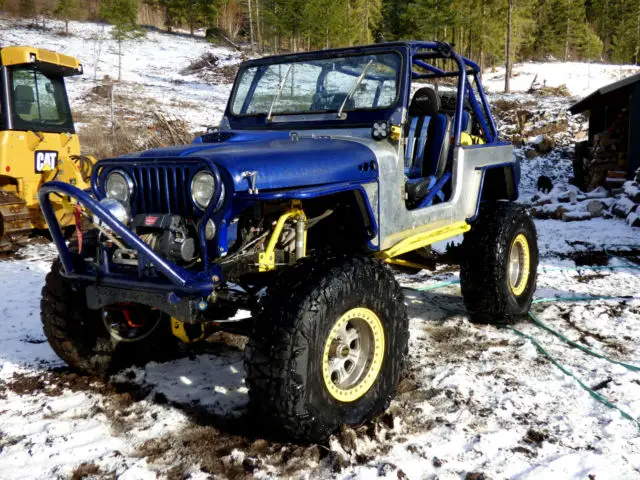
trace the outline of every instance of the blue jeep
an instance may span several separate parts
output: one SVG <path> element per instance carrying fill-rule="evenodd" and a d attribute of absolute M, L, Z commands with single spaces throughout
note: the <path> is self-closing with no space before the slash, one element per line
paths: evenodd
<path fill-rule="evenodd" d="M 247 334 L 245 365 L 251 405 L 265 421 L 289 437 L 320 441 L 342 424 L 359 424 L 385 409 L 397 388 L 408 349 L 409 325 L 403 293 L 387 264 L 420 269 L 428 260 L 431 243 L 464 234 L 461 250 L 461 288 L 471 321 L 502 325 L 527 313 L 535 287 L 538 258 L 535 228 L 527 212 L 513 202 L 518 196 L 519 165 L 510 144 L 501 142 L 481 82 L 478 66 L 441 42 L 401 42 L 270 57 L 247 61 L 240 68 L 221 125 L 187 145 L 152 150 L 99 161 L 93 171 L 90 194 L 62 182 L 49 182 L 40 189 L 41 206 L 59 253 L 43 289 L 42 322 L 51 346 L 72 368 L 101 376 L 121 367 L 171 353 L 179 342 L 191 343 L 220 330 Z M 78 239 L 67 246 L 49 200 L 51 193 L 69 198 L 78 218 Z M 238 309 L 251 311 L 250 318 L 237 316 Z"/>

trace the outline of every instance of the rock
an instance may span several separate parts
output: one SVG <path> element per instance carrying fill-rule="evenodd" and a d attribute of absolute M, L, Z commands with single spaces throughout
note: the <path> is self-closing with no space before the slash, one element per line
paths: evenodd
<path fill-rule="evenodd" d="M 555 145 L 553 139 L 547 135 L 543 135 L 541 139 L 537 140 L 534 144 L 534 149 L 540 154 L 545 154 L 549 153 L 553 149 Z"/>
<path fill-rule="evenodd" d="M 570 191 L 568 195 L 569 201 L 572 205 L 575 205 L 577 202 L 577 195 L 575 191 Z"/>
<path fill-rule="evenodd" d="M 357 434 L 353 429 L 348 427 L 344 426 L 340 433 L 340 442 L 345 451 L 349 453 L 355 451 L 356 447 Z"/>
<path fill-rule="evenodd" d="M 262 462 L 256 457 L 247 457 L 243 460 L 242 465 L 246 473 L 254 473 L 255 471 L 256 470 L 260 468 Z"/>
<path fill-rule="evenodd" d="M 626 221 L 630 226 L 635 227 L 640 227 L 640 214 L 635 212 L 634 212 L 632 213 L 631 213 L 627 216 Z"/>
<path fill-rule="evenodd" d="M 388 462 L 383 462 L 385 463 L 381 463 L 378 467 L 378 476 L 380 477 L 384 477 L 386 476 L 393 471 L 397 470 L 397 466 L 392 463 Z"/>
<path fill-rule="evenodd" d="M 526 150 L 525 153 L 526 158 L 530 160 L 535 158 L 538 157 L 538 152 L 534 149 L 528 149 L 530 150 Z"/>
<path fill-rule="evenodd" d="M 587 206 L 587 210 L 591 216 L 592 217 L 601 217 L 605 208 L 605 204 L 602 202 L 598 200 L 592 200 L 588 202 Z"/>
<path fill-rule="evenodd" d="M 612 208 L 612 212 L 617 216 L 621 218 L 626 218 L 629 214 L 634 212 L 638 209 L 639 205 L 635 203 L 625 196 L 617 199 Z"/>
<path fill-rule="evenodd" d="M 470 472 L 466 474 L 465 479 L 466 480 L 487 480 L 487 478 L 484 473 L 480 472 Z"/>
<path fill-rule="evenodd" d="M 623 184 L 623 190 L 626 196 L 635 203 L 640 203 L 640 183 L 633 181 L 628 181 Z"/>

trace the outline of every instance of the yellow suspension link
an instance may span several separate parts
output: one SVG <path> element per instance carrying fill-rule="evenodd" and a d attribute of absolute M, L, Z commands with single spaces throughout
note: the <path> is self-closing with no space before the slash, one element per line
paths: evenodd
<path fill-rule="evenodd" d="M 306 223 L 307 218 L 301 207 L 301 202 L 295 200 L 291 205 L 291 209 L 280 216 L 274 228 L 266 248 L 265 251 L 259 254 L 258 261 L 259 271 L 262 272 L 271 271 L 275 269 L 275 248 L 284 228 L 286 222 L 293 218 Z M 306 226 L 303 238 L 303 256 L 306 255 L 306 239 L 307 237 Z"/>

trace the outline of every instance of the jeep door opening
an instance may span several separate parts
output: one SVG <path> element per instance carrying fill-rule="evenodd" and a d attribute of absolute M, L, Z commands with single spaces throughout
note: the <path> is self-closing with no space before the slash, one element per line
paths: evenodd
<path fill-rule="evenodd" d="M 396 391 L 408 349 L 408 320 L 403 294 L 387 263 L 420 268 L 428 245 L 464 233 L 460 284 L 471 321 L 494 324 L 511 322 L 527 313 L 535 287 L 538 253 L 535 227 L 528 213 L 517 205 L 519 168 L 511 145 L 500 141 L 476 64 L 441 42 L 401 42 L 278 56 L 247 61 L 240 67 L 221 125 L 188 145 L 151 150 L 98 162 L 92 173 L 90 193 L 60 182 L 49 182 L 40 189 L 41 206 L 59 254 L 43 289 L 42 316 L 45 332 L 54 350 L 73 368 L 98 375 L 171 352 L 177 340 L 194 343 L 219 329 L 248 334 L 245 363 L 251 406 L 276 430 L 292 438 L 314 441 L 324 439 L 342 424 L 359 424 L 384 410 Z M 70 197 L 92 228 L 78 233 L 78 240 L 67 246 L 49 200 L 52 193 Z M 237 319 L 238 308 L 251 311 L 251 318 Z"/>

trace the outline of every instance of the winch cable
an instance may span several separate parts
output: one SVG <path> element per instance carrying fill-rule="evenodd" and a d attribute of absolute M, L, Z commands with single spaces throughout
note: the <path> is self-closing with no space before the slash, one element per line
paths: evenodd
<path fill-rule="evenodd" d="M 572 378 L 593 398 L 607 407 L 619 412 L 623 418 L 632 421 L 640 430 L 640 422 L 633 416 L 616 405 L 587 385 L 570 370 L 549 353 L 534 337 L 511 326 L 504 327 L 519 336 L 529 341 L 561 371 L 566 375 Z M 571 340 L 561 333 L 553 329 L 539 320 L 531 310 L 527 313 L 534 325 L 550 333 L 569 345 L 583 352 L 635 372 L 640 372 L 640 366 L 638 366 L 612 359 L 583 345 Z M 611 253 L 609 249 L 615 247 L 640 248 L 639 245 L 620 244 L 605 247 L 604 251 L 607 256 L 622 260 L 625 265 L 603 266 L 551 267 L 541 267 L 541 271 L 572 271 L 618 269 L 640 269 L 640 265 L 633 264 L 625 258 Z M 604 295 L 596 296 L 574 295 L 576 296 L 552 297 L 534 299 L 531 305 L 544 303 L 567 302 L 611 301 L 640 300 L 640 297 L 630 296 L 608 296 Z M 417 291 L 424 292 L 459 284 L 459 278 L 424 287 L 411 289 Z"/>

